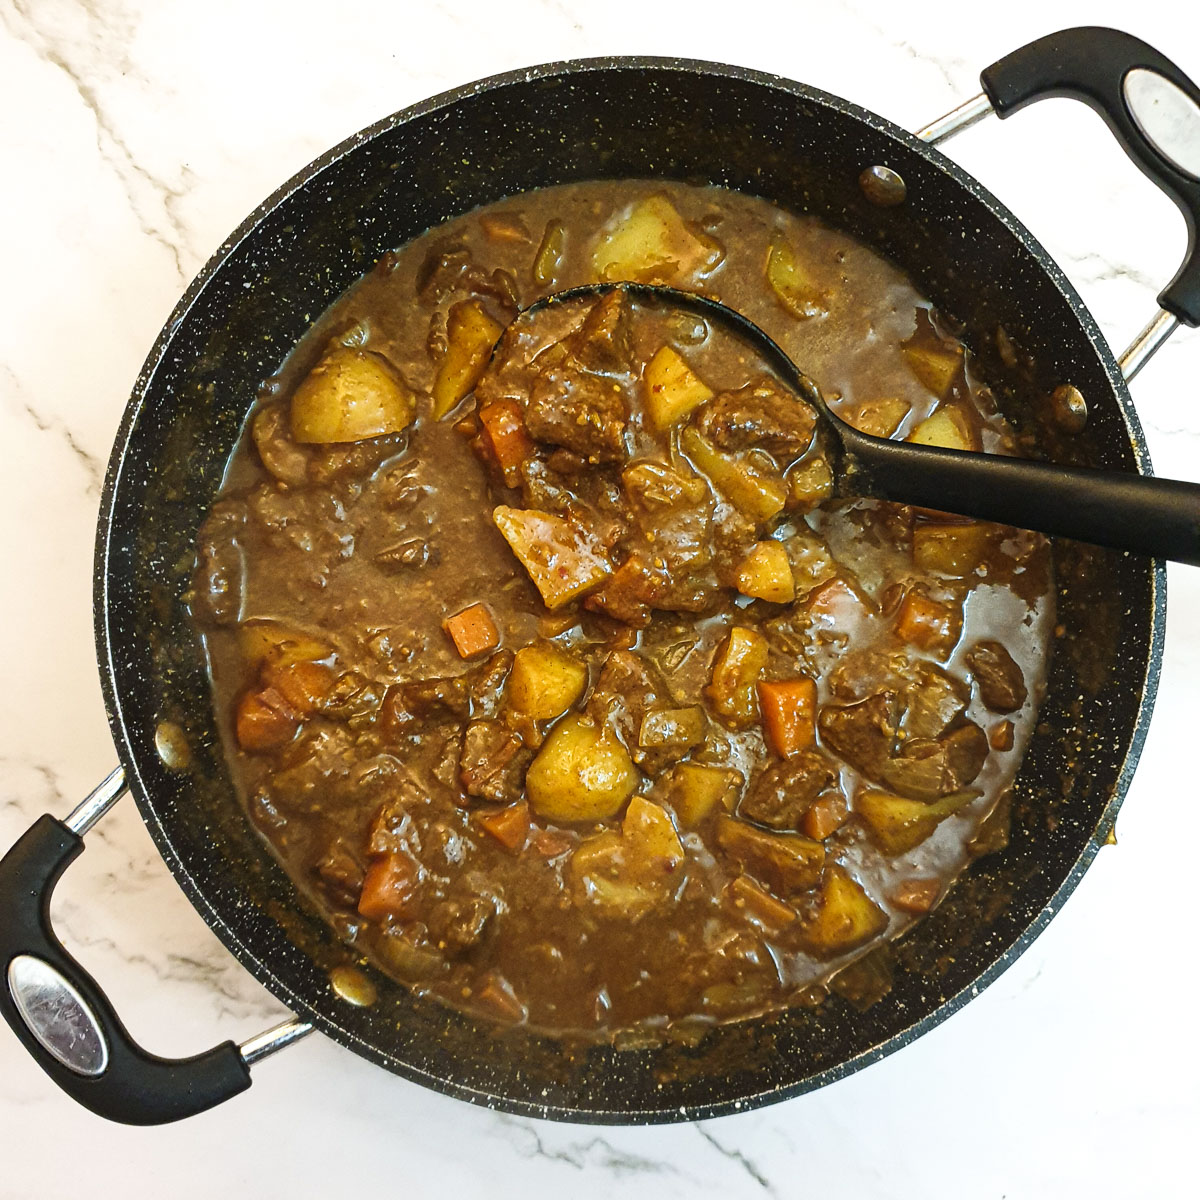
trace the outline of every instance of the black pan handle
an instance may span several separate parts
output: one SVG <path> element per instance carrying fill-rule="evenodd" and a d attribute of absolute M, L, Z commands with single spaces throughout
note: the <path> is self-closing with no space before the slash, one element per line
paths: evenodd
<path fill-rule="evenodd" d="M 0 862 L 0 1012 L 45 1072 L 73 1099 L 104 1118 L 132 1125 L 164 1124 L 199 1113 L 249 1088 L 250 1072 L 238 1046 L 229 1041 L 194 1057 L 169 1061 L 146 1052 L 131 1038 L 96 981 L 64 948 L 53 932 L 49 916 L 50 899 L 59 877 L 83 849 L 83 839 L 63 823 L 46 814 L 37 820 Z"/>
<path fill-rule="evenodd" d="M 1184 216 L 1188 233 L 1187 253 L 1179 272 L 1158 297 L 1159 305 L 1189 327 L 1200 325 L 1200 169 L 1190 159 L 1186 168 L 1169 156 L 1148 135 L 1136 119 L 1125 90 L 1132 72 L 1147 71 L 1174 86 L 1173 96 L 1184 107 L 1191 101 L 1195 131 L 1200 138 L 1200 88 L 1170 60 L 1136 37 L 1105 27 L 1077 27 L 1048 35 L 1007 55 L 980 73 L 981 84 L 996 113 L 1003 119 L 1034 101 L 1049 97 L 1069 97 L 1082 101 L 1101 115 L 1133 162 L 1175 202 Z"/>
<path fill-rule="evenodd" d="M 1200 567 L 1200 484 L 1122 472 L 1060 466 L 1052 463 L 896 442 L 863 434 L 838 421 L 838 428 L 861 473 L 851 484 L 852 493 L 913 504 L 1111 547 Z"/>

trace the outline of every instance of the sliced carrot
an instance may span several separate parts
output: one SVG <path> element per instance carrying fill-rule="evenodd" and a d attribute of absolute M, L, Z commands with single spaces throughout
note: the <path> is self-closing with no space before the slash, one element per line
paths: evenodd
<path fill-rule="evenodd" d="M 462 659 L 469 659 L 494 649 L 500 643 L 500 636 L 489 610 L 483 603 L 476 603 L 446 619 L 443 623 L 443 628 L 450 637 Z"/>
<path fill-rule="evenodd" d="M 268 686 L 244 694 L 238 702 L 235 719 L 237 740 L 243 749 L 253 752 L 261 752 L 281 747 L 293 738 L 300 723 L 300 716 L 277 689 Z"/>
<path fill-rule="evenodd" d="M 757 682 L 757 690 L 766 741 L 773 751 L 784 759 L 790 757 L 815 743 L 816 683 L 812 678 L 801 677 L 793 679 Z"/>
<path fill-rule="evenodd" d="M 502 471 L 506 484 L 513 488 L 520 484 L 519 466 L 534 453 L 534 444 L 527 431 L 521 407 L 515 400 L 497 400 L 479 410 L 478 417 L 482 427 L 482 436 L 486 446 Z"/>
<path fill-rule="evenodd" d="M 727 894 L 734 907 L 771 929 L 782 929 L 797 919 L 798 915 L 795 910 L 772 895 L 748 876 L 740 875 L 728 885 Z"/>
<path fill-rule="evenodd" d="M 333 670 L 325 664 L 309 661 L 298 661 L 293 663 L 267 665 L 263 672 L 263 681 L 277 690 L 297 713 L 305 717 L 315 711 L 332 690 L 335 678 Z"/>
<path fill-rule="evenodd" d="M 839 790 L 833 790 L 824 793 L 818 797 L 804 814 L 802 821 L 802 833 L 816 841 L 822 841 L 842 825 L 848 817 L 848 806 L 844 796 Z"/>
<path fill-rule="evenodd" d="M 407 854 L 395 853 L 375 859 L 366 872 L 358 904 L 358 912 L 369 919 L 380 920 L 390 917 L 405 919 L 415 915 L 414 904 L 419 868 Z"/>
<path fill-rule="evenodd" d="M 910 590 L 905 596 L 898 610 L 894 628 L 897 635 L 904 641 L 926 650 L 949 650 L 957 640 L 961 623 L 952 608 L 931 599 L 918 591 Z"/>
<path fill-rule="evenodd" d="M 528 838 L 530 829 L 530 817 L 528 803 L 522 802 L 496 811 L 479 815 L 477 819 L 482 828 L 511 852 L 517 852 L 523 848 Z"/>

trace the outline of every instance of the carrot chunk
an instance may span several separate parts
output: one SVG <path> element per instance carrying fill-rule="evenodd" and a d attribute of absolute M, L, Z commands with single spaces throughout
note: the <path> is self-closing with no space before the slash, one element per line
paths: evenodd
<path fill-rule="evenodd" d="M 390 917 L 405 919 L 415 915 L 413 906 L 418 878 L 418 867 L 407 854 L 393 853 L 375 859 L 366 872 L 358 904 L 358 912 L 369 919 L 380 920 Z"/>
<path fill-rule="evenodd" d="M 740 875 L 727 886 L 726 895 L 731 904 L 756 922 L 774 930 L 781 930 L 796 920 L 798 916 L 796 910 L 779 900 L 746 875 Z"/>
<path fill-rule="evenodd" d="M 243 694 L 238 703 L 235 721 L 238 744 L 245 750 L 258 752 L 279 748 L 291 740 L 300 724 L 300 716 L 277 689 L 269 686 Z"/>
<path fill-rule="evenodd" d="M 758 682 L 757 689 L 766 740 L 771 749 L 782 758 L 789 758 L 815 743 L 816 682 L 810 678 L 802 677 L 788 680 Z"/>
<path fill-rule="evenodd" d="M 528 838 L 530 829 L 530 817 L 528 804 L 523 802 L 493 812 L 482 814 L 477 818 L 481 827 L 511 852 L 516 852 L 523 848 Z"/>
<path fill-rule="evenodd" d="M 496 648 L 500 641 L 500 636 L 487 606 L 482 603 L 476 603 L 443 621 L 443 628 L 450 637 L 462 659 L 470 659 Z"/>
<path fill-rule="evenodd" d="M 478 414 L 485 443 L 504 475 L 505 483 L 514 488 L 520 484 L 519 466 L 534 452 L 534 446 L 526 428 L 522 411 L 518 403 L 512 400 L 498 400 L 482 408 Z"/>
<path fill-rule="evenodd" d="M 830 790 L 818 797 L 803 815 L 801 831 L 810 838 L 816 841 L 823 841 L 844 823 L 849 815 L 846 799 L 840 790 Z"/>
<path fill-rule="evenodd" d="M 264 668 L 263 681 L 277 690 L 294 710 L 302 716 L 311 715 L 332 690 L 334 682 L 334 674 L 331 668 L 319 662 L 297 661 L 289 663 L 271 664 Z"/>

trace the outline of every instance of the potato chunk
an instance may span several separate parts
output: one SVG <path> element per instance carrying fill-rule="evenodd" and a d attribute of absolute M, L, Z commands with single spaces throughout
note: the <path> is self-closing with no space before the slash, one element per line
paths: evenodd
<path fill-rule="evenodd" d="M 260 667 L 266 664 L 285 665 L 301 661 L 316 661 L 324 659 L 333 653 L 329 645 L 302 632 L 272 621 L 254 620 L 245 623 L 238 629 L 238 645 L 243 658 L 251 667 Z"/>
<path fill-rule="evenodd" d="M 940 408 L 931 416 L 917 425 L 907 439 L 911 443 L 964 451 L 972 451 L 980 448 L 976 437 L 965 415 L 958 408 Z"/>
<path fill-rule="evenodd" d="M 865 789 L 857 795 L 854 802 L 855 810 L 870 829 L 873 841 L 889 856 L 906 853 L 929 837 L 940 822 L 962 808 L 981 793 L 967 790 L 954 793 L 932 803 L 907 798 L 876 789 Z"/>
<path fill-rule="evenodd" d="M 712 269 L 721 259 L 721 249 L 716 243 L 691 231 L 665 196 L 654 195 L 636 204 L 628 214 L 613 227 L 601 235 L 593 251 L 592 260 L 594 276 L 601 281 L 618 280 L 667 283 L 677 282 L 683 276 Z"/>
<path fill-rule="evenodd" d="M 740 512 L 756 521 L 767 521 L 783 510 L 788 498 L 788 489 L 780 474 L 752 461 L 718 450 L 694 429 L 689 427 L 681 433 L 680 444 L 685 453 Z"/>
<path fill-rule="evenodd" d="M 719 810 L 732 811 L 744 781 L 740 772 L 731 769 L 690 762 L 676 764 L 664 775 L 654 789 L 654 795 L 669 804 L 685 828 L 696 828 L 712 813 Z"/>
<path fill-rule="evenodd" d="M 829 958 L 861 946 L 884 931 L 888 924 L 888 916 L 841 867 L 832 867 L 826 874 L 822 884 L 817 911 L 801 926 L 801 937 L 807 949 L 818 958 Z"/>
<path fill-rule="evenodd" d="M 721 644 L 714 659 L 710 683 L 704 690 L 716 714 L 733 728 L 746 728 L 757 718 L 757 700 L 755 690 L 758 678 L 768 660 L 768 645 L 765 638 L 755 631 L 735 626 Z"/>
<path fill-rule="evenodd" d="M 902 352 L 909 368 L 922 383 L 940 398 L 947 394 L 963 363 L 963 348 L 960 344 L 922 338 L 910 340 L 902 346 Z"/>
<path fill-rule="evenodd" d="M 474 388 L 488 363 L 494 346 L 504 327 L 487 313 L 478 299 L 463 300 L 450 308 L 447 319 L 447 349 L 439 364 L 432 389 L 434 419 L 439 419 L 449 413 Z"/>
<path fill-rule="evenodd" d="M 645 404 L 652 421 L 658 430 L 666 430 L 713 397 L 713 391 L 696 376 L 684 358 L 672 346 L 666 345 L 657 351 L 646 366 L 643 377 Z"/>
<path fill-rule="evenodd" d="M 744 595 L 780 604 L 790 603 L 795 597 L 795 585 L 791 566 L 787 552 L 782 544 L 771 539 L 755 543 L 738 568 L 736 579 L 737 589 Z"/>
<path fill-rule="evenodd" d="M 297 387 L 291 399 L 290 421 L 292 437 L 296 442 L 320 444 L 355 442 L 402 431 L 413 421 L 416 409 L 416 395 L 399 374 L 379 355 L 352 347 L 338 346 L 328 352 Z"/>
<path fill-rule="evenodd" d="M 587 668 L 577 658 L 550 642 L 536 642 L 517 651 L 508 679 L 506 700 L 514 709 L 536 720 L 550 720 L 567 711 L 581 696 L 587 684 Z"/>
<path fill-rule="evenodd" d="M 936 571 L 950 576 L 963 577 L 972 574 L 982 559 L 988 541 L 988 526 L 977 523 L 956 523 L 922 522 L 914 526 L 912 537 L 912 554 L 914 565 L 924 571 Z"/>
<path fill-rule="evenodd" d="M 604 820 L 616 815 L 636 790 L 639 776 L 626 750 L 607 727 L 599 727 L 582 715 L 568 715 L 552 730 L 527 772 L 526 788 L 531 809 L 545 819 L 557 822 L 586 822 Z"/>
<path fill-rule="evenodd" d="M 555 609 L 588 591 L 612 574 L 612 565 L 601 547 L 593 542 L 584 532 L 560 517 L 534 510 L 521 510 L 499 505 L 492 513 L 495 523 L 537 587 L 547 608 Z"/>
<path fill-rule="evenodd" d="M 794 318 L 803 319 L 826 315 L 827 309 L 824 300 L 799 263 L 790 245 L 782 241 L 775 241 L 770 247 L 766 268 L 766 277 L 779 302 Z"/>

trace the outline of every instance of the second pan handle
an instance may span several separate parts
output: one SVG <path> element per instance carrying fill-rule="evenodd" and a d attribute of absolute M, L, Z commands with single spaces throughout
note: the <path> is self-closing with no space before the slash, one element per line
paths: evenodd
<path fill-rule="evenodd" d="M 1133 162 L 1175 202 L 1185 218 L 1189 242 L 1181 269 L 1158 297 L 1160 306 L 1190 327 L 1200 326 L 1200 89 L 1181 69 L 1152 47 L 1134 36 L 1105 27 L 1077 27 L 1054 33 L 1021 47 L 985 69 L 979 79 L 995 113 L 1003 119 L 1042 98 L 1068 97 L 1082 101 L 1101 115 Z"/>

